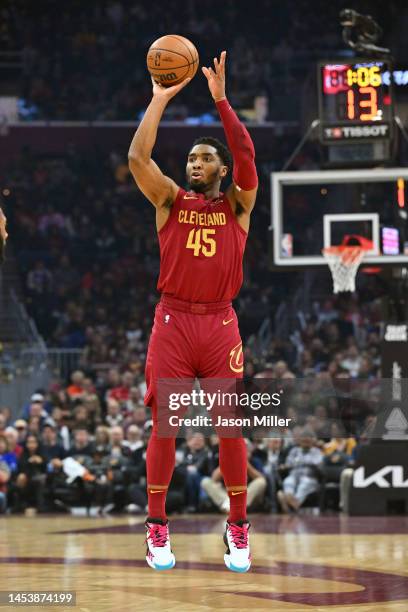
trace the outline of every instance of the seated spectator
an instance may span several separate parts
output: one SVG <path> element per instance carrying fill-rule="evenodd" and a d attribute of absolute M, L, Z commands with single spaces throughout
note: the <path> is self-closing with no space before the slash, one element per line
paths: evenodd
<path fill-rule="evenodd" d="M 127 490 L 130 482 L 131 468 L 131 458 L 127 448 L 124 444 L 124 434 L 123 429 L 119 426 L 115 426 L 110 430 L 111 438 L 111 447 L 110 454 L 105 456 L 102 461 L 102 465 L 107 469 L 107 477 L 112 486 L 111 496 L 112 508 L 116 511 L 120 511 L 128 504 Z"/>
<path fill-rule="evenodd" d="M 19 462 L 19 472 L 17 476 L 15 489 L 16 499 L 15 507 L 17 511 L 26 510 L 28 514 L 44 510 L 44 495 L 46 472 L 46 461 L 43 457 L 38 437 L 29 433 L 27 438 L 23 453 Z"/>
<path fill-rule="evenodd" d="M 110 452 L 111 456 L 123 456 L 128 455 L 127 447 L 124 443 L 124 432 L 122 426 L 117 425 L 110 428 L 111 448 Z"/>
<path fill-rule="evenodd" d="M 44 407 L 44 401 L 36 399 L 30 403 L 28 407 L 27 414 L 27 418 L 29 422 L 31 417 L 38 417 L 40 420 L 40 426 L 42 426 L 45 421 L 49 416 L 47 412 Z M 33 398 L 44 397 L 36 394 L 31 397 Z"/>
<path fill-rule="evenodd" d="M 17 442 L 20 446 L 24 446 L 27 434 L 28 425 L 26 420 L 22 419 L 17 419 L 14 424 L 14 427 L 17 432 Z"/>
<path fill-rule="evenodd" d="M 263 458 L 263 471 L 268 483 L 268 494 L 270 498 L 272 511 L 277 511 L 276 498 L 278 487 L 281 481 L 279 471 L 279 467 L 283 462 L 282 446 L 283 448 L 282 438 L 267 438 L 263 446 L 263 450 L 265 454 Z"/>
<path fill-rule="evenodd" d="M 126 417 L 130 416 L 133 412 L 133 410 L 139 407 L 144 407 L 143 398 L 141 392 L 137 386 L 131 386 L 129 393 L 129 399 L 125 402 L 124 409 Z"/>
<path fill-rule="evenodd" d="M 204 435 L 198 431 L 187 436 L 185 444 L 177 451 L 178 461 L 178 465 L 185 470 L 185 493 L 188 512 L 194 512 L 198 509 L 200 489 L 200 483 L 203 477 L 206 475 L 209 455 L 209 451 L 206 445 L 206 441 Z"/>
<path fill-rule="evenodd" d="M 0 434 L 0 462 L 6 463 L 11 473 L 17 471 L 18 465 L 18 460 L 17 456 L 14 451 L 10 449 L 10 446 L 7 438 L 5 434 Z"/>
<path fill-rule="evenodd" d="M 91 424 L 89 415 L 86 407 L 83 403 L 78 403 L 73 410 L 73 414 L 74 420 L 72 424 L 72 428 L 75 429 L 85 428 L 89 431 L 91 428 Z"/>
<path fill-rule="evenodd" d="M 114 500 L 114 486 L 112 469 L 108 455 L 102 452 L 95 447 L 95 451 L 90 471 L 94 477 L 93 486 L 93 502 L 99 507 L 98 514 L 105 515 L 109 513 L 114 507 L 113 498 Z"/>
<path fill-rule="evenodd" d="M 83 400 L 83 405 L 86 409 L 91 429 L 94 430 L 96 426 L 102 422 L 101 407 L 100 401 L 96 393 L 90 394 L 85 393 Z"/>
<path fill-rule="evenodd" d="M 358 347 L 354 344 L 352 344 L 347 351 L 344 358 L 341 362 L 341 367 L 347 371 L 353 378 L 357 377 L 362 363 L 362 359 Z"/>
<path fill-rule="evenodd" d="M 94 444 L 91 442 L 90 435 L 86 428 L 79 428 L 74 431 L 73 435 L 74 437 L 74 441 L 67 454 L 75 458 L 80 461 L 79 457 L 92 457 L 94 453 Z"/>
<path fill-rule="evenodd" d="M 121 384 L 118 386 L 116 386 L 109 390 L 107 395 L 108 399 L 114 399 L 118 401 L 121 405 L 125 406 L 130 397 L 130 390 L 134 385 L 134 375 L 130 372 L 125 372 L 121 378 Z"/>
<path fill-rule="evenodd" d="M 81 399 L 85 391 L 84 385 L 84 381 L 85 377 L 83 372 L 79 370 L 76 371 L 71 374 L 71 383 L 66 390 L 68 395 L 71 400 Z"/>
<path fill-rule="evenodd" d="M 354 453 L 356 446 L 356 440 L 352 437 L 346 437 L 344 429 L 340 423 L 334 422 L 331 427 L 331 431 L 332 437 L 330 441 L 323 446 L 324 457 L 322 470 L 325 481 L 329 482 L 340 483 L 341 475 L 344 469 L 352 465 Z"/>
<path fill-rule="evenodd" d="M 23 451 L 23 445 L 18 444 L 18 434 L 17 430 L 13 427 L 8 427 L 5 431 L 5 435 L 8 442 L 9 447 L 9 451 L 14 453 L 19 460 Z"/>
<path fill-rule="evenodd" d="M 31 405 L 35 403 L 36 404 L 40 404 L 42 409 L 40 414 L 46 418 L 50 413 L 52 409 L 52 403 L 48 401 L 47 402 L 43 393 L 37 392 L 31 395 L 30 402 L 26 404 L 23 408 L 21 415 L 23 419 L 28 419 L 31 413 Z"/>
<path fill-rule="evenodd" d="M 109 427 L 113 427 L 122 424 L 124 419 L 123 415 L 121 412 L 121 404 L 115 399 L 111 397 L 107 402 L 107 413 L 105 418 L 105 422 Z"/>
<path fill-rule="evenodd" d="M 126 428 L 133 424 L 137 425 L 142 430 L 147 420 L 147 411 L 145 405 L 139 405 L 141 406 L 134 407 L 132 413 L 127 416 L 123 424 L 124 427 Z"/>
<path fill-rule="evenodd" d="M 336 452 L 345 454 L 347 458 L 350 458 L 357 443 L 354 437 L 350 437 L 346 436 L 344 428 L 339 422 L 333 422 L 331 425 L 331 437 L 330 441 L 326 443 L 323 447 L 323 451 L 325 456 L 329 456 Z"/>
<path fill-rule="evenodd" d="M 82 399 L 85 400 L 88 396 L 94 397 L 96 392 L 95 386 L 91 378 L 87 377 L 85 377 L 82 382 L 83 393 L 82 394 Z"/>
<path fill-rule="evenodd" d="M 142 439 L 142 431 L 138 426 L 133 424 L 134 425 L 130 425 L 126 431 L 126 440 L 123 441 L 123 446 L 129 449 L 132 454 L 138 449 L 143 447 L 144 443 Z"/>
<path fill-rule="evenodd" d="M 66 455 L 66 453 L 63 447 L 58 441 L 58 437 L 56 428 L 53 424 L 46 423 L 43 428 L 41 436 L 41 440 L 42 444 L 41 446 L 42 454 L 47 463 L 53 459 L 57 458 L 62 460 Z"/>
<path fill-rule="evenodd" d="M 66 417 L 69 416 L 69 411 L 63 411 L 60 407 L 56 407 L 52 410 L 51 419 L 56 426 L 57 436 L 58 440 L 63 447 L 65 451 L 69 450 L 71 444 L 70 433 L 69 429 L 66 423 Z"/>
<path fill-rule="evenodd" d="M 151 432 L 151 428 L 141 429 L 142 437 L 142 446 L 131 452 L 129 457 L 130 461 L 128 470 L 129 476 L 129 483 L 127 491 L 127 501 L 129 502 L 126 507 L 127 512 L 132 513 L 141 513 L 147 510 L 146 472 L 146 449 Z M 174 505 L 173 485 L 170 485 L 171 490 L 170 497 L 166 501 L 166 507 L 169 512 Z M 177 497 L 176 499 L 176 507 L 177 505 Z M 168 503 L 170 498 L 170 504 Z M 183 500 L 184 503 L 184 495 Z"/>
<path fill-rule="evenodd" d="M 94 443 L 96 451 L 102 455 L 110 454 L 111 450 L 110 439 L 110 429 L 106 426 L 100 425 L 95 429 L 95 434 Z"/>
<path fill-rule="evenodd" d="M 290 509 L 297 511 L 305 501 L 309 495 L 319 490 L 319 468 L 322 462 L 323 456 L 321 451 L 315 445 L 316 439 L 313 431 L 304 429 L 300 436 L 300 442 L 289 451 L 285 464 L 285 468 L 289 469 L 289 475 L 284 478 L 283 483 L 283 490 L 278 492 L 278 499 L 284 513 L 288 513 Z"/>
<path fill-rule="evenodd" d="M 32 415 L 34 416 L 30 416 L 28 421 L 27 428 L 27 435 L 32 434 L 35 436 L 39 437 L 41 429 L 41 417 L 37 415 Z"/>

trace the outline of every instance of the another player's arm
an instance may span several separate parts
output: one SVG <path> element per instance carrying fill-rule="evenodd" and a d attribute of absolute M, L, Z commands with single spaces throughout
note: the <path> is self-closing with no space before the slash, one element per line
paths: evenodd
<path fill-rule="evenodd" d="M 153 81 L 153 97 L 133 138 L 128 152 L 129 168 L 139 188 L 150 202 L 155 206 L 158 214 L 162 211 L 164 218 L 168 216 L 169 210 L 175 199 L 179 188 L 174 181 L 163 174 L 151 157 L 152 151 L 156 141 L 158 127 L 164 111 L 170 99 L 180 91 L 191 79 L 187 79 L 178 85 L 166 88 Z"/>
<path fill-rule="evenodd" d="M 240 223 L 245 229 L 249 229 L 249 217 L 255 203 L 258 186 L 258 180 L 255 163 L 255 152 L 252 140 L 246 128 L 240 121 L 227 100 L 225 90 L 225 69 L 226 51 L 222 51 L 220 59 L 214 58 L 214 70 L 210 67 L 202 67 L 203 72 L 207 79 L 209 88 L 218 110 L 222 121 L 228 145 L 233 157 L 233 181 L 226 194 Z"/>
<path fill-rule="evenodd" d="M 6 243 L 8 236 L 6 228 L 7 220 L 1 208 L 0 209 L 0 264 L 3 263 L 5 256 L 5 249 Z"/>

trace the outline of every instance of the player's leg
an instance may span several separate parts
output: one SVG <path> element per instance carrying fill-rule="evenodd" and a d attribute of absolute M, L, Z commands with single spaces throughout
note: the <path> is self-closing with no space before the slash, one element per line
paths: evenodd
<path fill-rule="evenodd" d="M 169 313 L 160 303 L 156 308 L 155 319 L 149 346 L 146 364 L 146 378 L 147 388 L 145 403 L 151 407 L 153 426 L 146 453 L 147 492 L 148 498 L 148 515 L 146 522 L 147 564 L 155 569 L 169 569 L 175 565 L 175 559 L 170 546 L 168 521 L 165 508 L 167 492 L 174 471 L 175 459 L 175 431 L 165 426 L 160 414 L 161 408 L 159 403 L 160 391 L 158 386 L 163 379 L 191 379 L 195 376 L 191 366 L 191 353 L 190 340 L 186 336 L 183 313 Z M 165 419 L 169 415 L 166 410 Z"/>
<path fill-rule="evenodd" d="M 249 569 L 251 562 L 248 534 L 250 524 L 247 519 L 247 451 L 245 441 L 239 429 L 230 432 L 226 435 L 221 428 L 218 432 L 219 438 L 219 455 L 220 467 L 230 502 L 230 509 L 224 539 L 227 549 L 224 559 L 228 568 L 234 571 L 244 572 Z M 217 379 L 225 390 L 231 391 L 235 381 L 241 379 L 243 374 L 243 359 L 242 342 L 240 337 L 237 318 L 234 310 L 231 308 L 226 311 L 203 317 L 200 324 L 206 325 L 206 336 L 205 348 L 201 356 L 199 371 L 200 378 L 207 379 Z M 203 380 L 203 386 L 213 386 L 212 381 Z M 217 410 L 220 414 L 224 408 L 218 406 Z"/>

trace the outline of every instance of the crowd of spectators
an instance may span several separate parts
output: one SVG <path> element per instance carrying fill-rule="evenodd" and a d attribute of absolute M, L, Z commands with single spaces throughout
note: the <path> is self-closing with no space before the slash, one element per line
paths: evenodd
<path fill-rule="evenodd" d="M 0 512 L 66 512 L 77 506 L 103 514 L 114 512 L 145 513 L 147 501 L 146 488 L 146 448 L 152 425 L 150 410 L 143 402 L 145 387 L 143 376 L 113 368 L 106 375 L 93 380 L 80 370 L 73 372 L 68 385 L 55 382 L 43 393 L 39 391 L 33 394 L 15 419 L 6 407 L 0 408 Z M 291 415 L 293 424 L 274 433 L 273 437 L 262 438 L 254 431 L 252 439 L 246 438 L 248 457 L 248 507 L 250 511 L 295 513 L 304 505 L 325 507 L 320 500 L 326 482 L 336 482 L 338 491 L 344 469 L 349 474 L 356 460 L 359 447 L 367 442 L 374 419 L 373 413 L 364 414 L 356 423 L 347 423 L 348 431 L 333 397 L 323 397 L 315 387 L 291 393 L 291 405 L 286 405 L 286 414 Z M 176 440 L 176 466 L 169 490 L 167 506 L 169 512 L 229 512 L 229 500 L 219 467 L 218 438 L 216 433 L 206 437 L 204 433 L 193 428 Z M 293 379 L 286 363 L 280 361 L 270 365 L 269 378 L 281 381 L 288 393 Z M 336 510 L 346 502 L 350 483 L 349 478 L 340 499 L 336 499 L 332 507 Z M 306 410 L 296 402 L 297 395 L 309 393 Z"/>
<path fill-rule="evenodd" d="M 41 10 L 29 0 L 4 0 L 1 9 L 0 45 L 4 51 L 21 51 L 23 67 L 20 80 L 21 116 L 32 119 L 133 120 L 144 110 L 149 99 L 151 86 L 146 73 L 145 60 L 147 49 L 153 41 L 164 34 L 177 33 L 192 39 L 198 48 L 202 65 L 210 65 L 215 54 L 228 48 L 228 82 L 230 98 L 238 108 L 252 108 L 256 96 L 266 96 L 269 100 L 269 112 L 272 119 L 297 119 L 299 115 L 299 85 L 314 68 L 314 61 L 344 48 L 338 16 L 345 3 L 340 0 L 314 2 L 312 6 L 304 0 L 288 0 L 278 3 L 274 0 L 258 0 L 248 11 L 248 3 L 243 0 L 226 0 L 221 4 L 213 0 L 183 2 L 183 10 L 159 2 L 153 3 L 131 0 L 101 0 L 97 2 L 74 0 L 63 6 L 50 0 L 41 2 Z M 183 103 L 171 108 L 173 118 L 184 119 L 188 116 L 214 113 L 204 79 L 197 77 L 194 86 L 183 91 Z M 374 16 L 381 15 L 381 22 L 392 45 L 397 45 L 392 26 L 398 23 L 396 2 L 389 3 L 387 12 L 383 11 L 382 1 L 371 0 L 369 10 Z"/>
<path fill-rule="evenodd" d="M 245 350 L 245 375 L 258 385 L 278 384 L 285 392 L 284 414 L 292 419 L 291 425 L 275 432 L 255 431 L 247 438 L 248 460 L 248 506 L 251 511 L 294 513 L 306 505 L 335 509 L 347 508 L 352 472 L 360 447 L 369 442 L 379 405 L 380 347 L 381 310 L 375 300 L 363 304 L 356 295 L 315 303 L 313 313 L 308 316 L 299 313 L 298 329 L 284 341 L 273 339 L 264 355 L 255 355 L 248 346 Z M 72 372 L 68 384 L 56 379 L 49 389 L 34 394 L 15 420 L 8 408 L 0 409 L 0 506 L 3 511 L 66 511 L 75 506 L 96 507 L 99 513 L 124 512 L 144 513 L 147 501 L 145 452 L 151 429 L 150 409 L 142 403 L 146 389 L 141 360 L 136 369 L 131 362 L 107 369 L 89 367 Z M 223 484 L 218 461 L 218 439 L 216 434 L 206 438 L 202 432 L 191 429 L 184 438 L 177 438 L 176 466 L 168 497 L 168 512 L 229 511 L 229 500 Z M 326 483 L 333 484 L 337 497 L 325 499 Z"/>

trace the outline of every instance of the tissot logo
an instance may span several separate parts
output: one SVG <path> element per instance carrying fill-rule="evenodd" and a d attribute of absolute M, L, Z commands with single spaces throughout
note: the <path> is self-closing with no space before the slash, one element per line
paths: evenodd
<path fill-rule="evenodd" d="M 375 484 L 380 488 L 408 488 L 408 479 L 404 480 L 404 470 L 403 466 L 386 466 L 367 477 L 365 475 L 365 467 L 361 466 L 355 470 L 353 477 L 353 486 L 356 488 L 365 488 Z"/>
<path fill-rule="evenodd" d="M 358 126 L 337 126 L 324 129 L 324 135 L 327 140 L 345 139 L 372 138 L 387 138 L 389 135 L 389 126 L 385 124 L 380 125 Z"/>
<path fill-rule="evenodd" d="M 387 325 L 384 337 L 386 341 L 408 341 L 407 325 L 405 324 L 403 325 Z"/>

